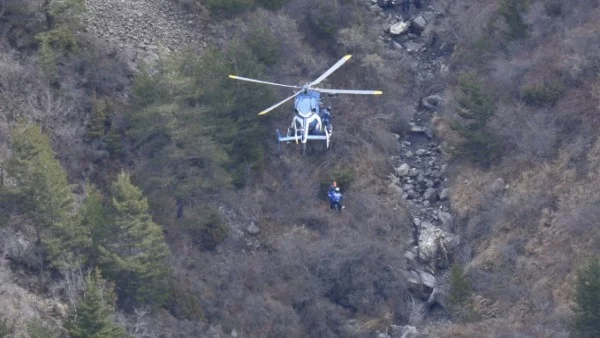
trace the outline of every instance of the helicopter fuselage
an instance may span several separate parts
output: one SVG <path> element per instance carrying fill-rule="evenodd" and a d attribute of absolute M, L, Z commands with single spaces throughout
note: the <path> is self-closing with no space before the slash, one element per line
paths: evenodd
<path fill-rule="evenodd" d="M 296 97 L 294 103 L 294 111 L 295 115 L 292 121 L 290 128 L 295 136 L 297 137 L 300 131 L 300 138 L 302 143 L 306 143 L 308 139 L 309 133 L 311 130 L 321 132 L 323 128 L 322 122 L 320 116 L 320 93 L 316 91 L 306 89 Z"/>

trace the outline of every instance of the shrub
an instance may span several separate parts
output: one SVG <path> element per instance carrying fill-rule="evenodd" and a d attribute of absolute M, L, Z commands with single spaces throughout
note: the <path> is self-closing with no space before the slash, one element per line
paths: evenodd
<path fill-rule="evenodd" d="M 522 88 L 521 93 L 521 97 L 523 101 L 529 105 L 536 106 L 547 106 L 545 105 L 553 106 L 561 97 L 565 90 L 561 85 L 553 82 L 549 82 L 551 83 L 535 84 L 529 85 Z"/>
<path fill-rule="evenodd" d="M 247 10 L 248 10 L 254 6 L 254 0 L 205 0 L 205 6 L 213 13 L 219 15 L 231 15 L 238 14 Z"/>
<path fill-rule="evenodd" d="M 472 293 L 472 289 L 470 281 L 464 274 L 462 267 L 457 264 L 453 264 L 450 270 L 450 290 L 448 296 L 448 309 L 455 318 L 459 320 L 470 320 L 474 315 L 472 307 L 470 305 Z"/>
<path fill-rule="evenodd" d="M 562 8 L 563 2 L 560 0 L 550 0 L 552 1 L 546 3 L 545 6 L 545 10 L 548 16 L 553 17 L 558 17 L 562 15 L 563 13 L 563 6 Z"/>
<path fill-rule="evenodd" d="M 591 338 L 600 336 L 600 260 L 596 258 L 586 267 L 579 271 L 575 287 L 575 295 L 574 300 L 575 304 L 573 308 L 574 315 L 572 323 L 572 332 L 574 338 Z"/>
<path fill-rule="evenodd" d="M 46 31 L 39 33 L 36 37 L 40 45 L 40 56 L 43 69 L 51 75 L 55 75 L 56 69 L 56 53 L 65 54 L 77 50 L 77 40 L 74 34 L 75 26 L 75 18 L 77 14 L 82 12 L 84 8 L 84 0 L 48 0 L 43 2 L 42 9 L 45 15 L 46 25 Z"/>
<path fill-rule="evenodd" d="M 341 27 L 342 20 L 340 12 L 340 6 L 337 0 L 321 0 L 317 2 L 313 2 L 313 5 L 309 7 L 309 11 L 307 17 L 311 28 L 319 39 L 328 40 L 335 38 L 338 31 Z"/>
<path fill-rule="evenodd" d="M 7 338 L 11 336 L 11 331 L 12 331 L 6 319 L 0 319 L 0 338 Z"/>
<path fill-rule="evenodd" d="M 203 311 L 201 307 L 200 302 L 196 296 L 192 293 L 179 290 L 176 289 L 173 293 L 169 307 L 170 312 L 178 318 L 182 319 L 197 320 L 204 320 L 205 318 Z"/>
<path fill-rule="evenodd" d="M 197 221 L 187 226 L 193 237 L 195 242 L 199 244 L 203 249 L 210 250 L 214 250 L 216 246 L 225 240 L 228 234 L 228 229 L 226 224 L 222 219 L 216 210 L 209 210 L 207 214 L 202 221 L 198 222 Z"/>
<path fill-rule="evenodd" d="M 268 66 L 274 65 L 280 60 L 282 52 L 281 45 L 271 30 L 265 25 L 256 24 L 253 28 L 252 26 L 246 38 L 246 43 L 258 60 Z"/>
<path fill-rule="evenodd" d="M 288 0 L 256 0 L 257 4 L 264 8 L 271 10 L 276 10 L 281 8 Z"/>
<path fill-rule="evenodd" d="M 504 18 L 507 28 L 506 35 L 508 39 L 521 39 L 527 37 L 527 31 L 528 27 L 525 23 L 520 13 L 527 11 L 527 7 L 526 0 L 500 0 L 499 5 L 499 14 Z"/>

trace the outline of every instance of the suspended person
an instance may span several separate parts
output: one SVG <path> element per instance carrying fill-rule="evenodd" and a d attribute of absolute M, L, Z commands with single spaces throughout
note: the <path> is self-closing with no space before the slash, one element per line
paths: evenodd
<path fill-rule="evenodd" d="M 330 203 L 330 209 L 332 210 L 341 211 L 344 207 L 341 203 L 343 200 L 343 196 L 340 191 L 340 187 L 335 187 L 335 189 L 331 190 L 328 195 Z"/>
<path fill-rule="evenodd" d="M 328 197 L 332 192 L 333 191 L 337 188 L 337 182 L 335 181 L 333 181 L 328 190 Z"/>
<path fill-rule="evenodd" d="M 321 106 L 319 110 L 319 115 L 323 124 L 325 129 L 327 130 L 328 134 L 331 134 L 332 130 L 332 126 L 331 121 L 332 118 L 331 113 L 332 108 L 331 106 L 325 107 L 321 105 Z"/>

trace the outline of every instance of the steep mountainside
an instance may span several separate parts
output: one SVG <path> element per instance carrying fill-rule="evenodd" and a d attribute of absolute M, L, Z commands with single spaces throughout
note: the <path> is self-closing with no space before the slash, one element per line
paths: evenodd
<path fill-rule="evenodd" d="M 406 9 L 400 1 L 378 0 L 0 0 L 0 313 L 0 337 L 124 337 L 222 337 L 595 337 L 596 265 L 587 263 L 600 255 L 597 207 L 600 169 L 599 102 L 598 0 L 511 0 L 413 0 Z M 313 80 L 346 53 L 354 56 L 322 84 L 326 88 L 382 89 L 383 96 L 323 96 L 324 104 L 333 106 L 332 149 L 309 143 L 305 156 L 295 143 L 276 145 L 274 131 L 290 124 L 289 104 L 260 118 L 255 113 L 290 94 L 290 90 L 228 80 L 228 73 L 293 85 Z M 340 215 L 329 210 L 326 193 L 332 179 L 341 185 L 346 208 Z"/>

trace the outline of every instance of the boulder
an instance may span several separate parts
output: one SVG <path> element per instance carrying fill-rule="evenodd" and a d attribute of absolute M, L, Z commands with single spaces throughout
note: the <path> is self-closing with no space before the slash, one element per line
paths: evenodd
<path fill-rule="evenodd" d="M 404 163 L 395 169 L 397 175 L 403 177 L 403 176 L 407 176 L 409 174 L 410 168 L 408 164 Z"/>
<path fill-rule="evenodd" d="M 423 198 L 431 202 L 436 202 L 439 196 L 437 189 L 433 188 L 428 188 L 423 195 Z"/>
<path fill-rule="evenodd" d="M 426 150 L 421 148 L 417 150 L 416 150 L 415 154 L 419 156 L 422 156 L 426 154 Z"/>
<path fill-rule="evenodd" d="M 437 107 L 441 106 L 441 105 L 443 101 L 443 97 L 439 95 L 431 95 L 422 99 L 421 102 L 422 106 L 423 106 L 428 109 L 434 109 Z"/>
<path fill-rule="evenodd" d="M 435 288 L 436 284 L 436 278 L 431 274 L 427 272 L 423 271 L 419 271 L 420 280 L 423 286 L 430 291 L 431 291 Z"/>
<path fill-rule="evenodd" d="M 421 261 L 434 266 L 438 259 L 442 259 L 447 262 L 448 257 L 459 244 L 459 236 L 446 232 L 440 228 L 435 226 L 429 222 L 422 222 L 419 228 L 418 242 L 419 250 L 419 254 L 418 256 Z"/>
<path fill-rule="evenodd" d="M 248 233 L 252 235 L 256 235 L 260 233 L 260 228 L 256 225 L 254 221 L 252 221 L 250 225 L 247 228 Z"/>
<path fill-rule="evenodd" d="M 442 288 L 436 287 L 435 287 L 429 297 L 427 301 L 429 305 L 438 304 L 446 309 L 447 305 L 447 294 Z"/>
<path fill-rule="evenodd" d="M 401 21 L 399 22 L 394 24 L 390 26 L 389 31 L 391 35 L 396 36 L 400 35 L 407 32 L 409 30 L 410 24 L 409 22 Z"/>
<path fill-rule="evenodd" d="M 454 223 L 453 217 L 450 213 L 443 211 L 438 212 L 438 216 L 442 224 L 443 229 L 447 231 L 451 231 L 453 229 Z"/>
<path fill-rule="evenodd" d="M 414 338 L 418 337 L 419 334 L 417 330 L 414 326 L 412 326 L 406 325 L 408 326 L 404 326 L 401 333 L 401 338 Z"/>
<path fill-rule="evenodd" d="M 420 31 L 424 30 L 427 24 L 427 22 L 424 18 L 423 16 L 417 16 L 412 22 L 413 27 L 419 31 Z"/>
<path fill-rule="evenodd" d="M 502 192 L 505 188 L 505 181 L 501 178 L 497 178 L 490 186 L 490 191 L 493 193 L 498 193 Z"/>
<path fill-rule="evenodd" d="M 3 228 L 0 228 L 0 249 L 6 257 L 18 263 L 31 267 L 38 267 L 38 257 L 36 253 L 36 249 L 34 244 L 35 240 L 29 237 L 23 232 L 16 230 L 12 227 L 7 227 Z"/>
<path fill-rule="evenodd" d="M 407 41 L 404 46 L 408 52 L 415 52 L 420 51 L 423 47 L 424 45 L 421 43 L 414 42 L 412 41 Z"/>
<path fill-rule="evenodd" d="M 390 331 L 389 329 L 392 338 L 401 338 L 402 336 L 402 332 L 403 326 L 399 325 L 392 325 L 394 324 L 390 325 Z"/>
<path fill-rule="evenodd" d="M 412 270 L 405 273 L 405 276 L 409 286 L 409 288 L 416 290 L 420 287 L 421 283 L 421 280 L 419 275 L 416 271 Z"/>
<path fill-rule="evenodd" d="M 448 188 L 444 188 L 441 192 L 439 196 L 440 200 L 444 201 L 450 198 L 450 192 Z"/>

